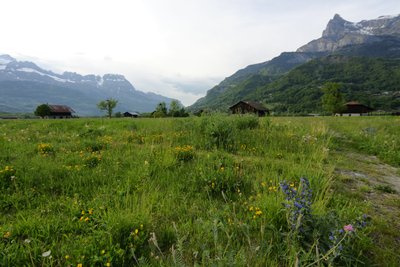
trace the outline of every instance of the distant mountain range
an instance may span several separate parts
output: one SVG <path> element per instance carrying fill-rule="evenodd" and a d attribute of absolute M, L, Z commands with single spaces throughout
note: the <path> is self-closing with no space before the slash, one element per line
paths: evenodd
<path fill-rule="evenodd" d="M 250 100 L 263 102 L 277 112 L 293 112 L 297 113 L 312 112 L 320 112 L 322 108 L 320 100 L 322 93 L 320 88 L 327 82 L 336 82 L 342 85 L 342 92 L 347 100 L 358 100 L 370 105 L 377 109 L 394 110 L 400 109 L 400 16 L 383 16 L 373 20 L 365 20 L 355 23 L 344 20 L 340 15 L 335 15 L 329 22 L 321 37 L 301 47 L 295 52 L 285 52 L 269 61 L 252 65 L 238 71 L 207 92 L 206 96 L 200 99 L 188 108 L 193 111 L 208 109 L 226 111 L 228 107 L 241 100 Z"/>
<path fill-rule="evenodd" d="M 100 101 L 111 97 L 119 100 L 115 111 L 129 111 L 148 112 L 153 111 L 158 103 L 163 102 L 170 103 L 173 99 L 152 93 L 146 93 L 136 90 L 133 86 L 124 76 L 115 74 L 106 74 L 102 77 L 97 75 L 82 75 L 71 72 L 66 72 L 59 74 L 40 68 L 34 62 L 19 61 L 8 55 L 0 55 L 0 112 L 17 113 L 31 113 L 38 105 L 43 103 L 67 105 L 73 108 L 78 116 L 88 116 L 101 114 L 97 108 L 96 104 Z"/>

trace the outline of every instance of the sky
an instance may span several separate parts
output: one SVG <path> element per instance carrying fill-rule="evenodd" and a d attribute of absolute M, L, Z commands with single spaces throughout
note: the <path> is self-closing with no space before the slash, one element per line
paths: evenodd
<path fill-rule="evenodd" d="M 99 74 L 114 73 L 124 75 L 137 90 L 156 93 L 179 100 L 186 106 L 192 104 L 214 86 L 238 70 L 248 65 L 267 61 L 283 52 L 293 51 L 312 40 L 320 37 L 329 20 L 337 13 L 349 21 L 356 22 L 366 19 L 373 19 L 383 15 L 400 15 L 400 4 L 399 0 L 250 0 L 34 0 L 1 0 L 0 17 L 0 54 L 8 54 L 19 60 L 33 61 L 41 67 L 59 73 L 70 71 L 82 74 Z"/>

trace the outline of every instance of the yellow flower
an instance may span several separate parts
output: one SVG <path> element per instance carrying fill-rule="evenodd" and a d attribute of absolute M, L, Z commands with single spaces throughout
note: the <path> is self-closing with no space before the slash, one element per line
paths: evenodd
<path fill-rule="evenodd" d="M 134 231 L 136 235 L 138 234 L 139 230 L 138 229 L 134 229 L 136 230 Z"/>
<path fill-rule="evenodd" d="M 67 260 L 71 257 L 68 255 L 66 255 L 65 258 Z"/>
<path fill-rule="evenodd" d="M 262 211 L 260 210 L 258 210 L 254 213 L 258 216 L 260 216 L 262 213 Z"/>
<path fill-rule="evenodd" d="M 85 211 L 83 209 L 81 213 L 83 216 L 85 213 Z"/>
<path fill-rule="evenodd" d="M 84 264 L 80 263 L 76 266 L 79 267 L 83 267 L 83 265 Z"/>
<path fill-rule="evenodd" d="M 105 250 L 104 249 L 101 251 L 101 255 L 104 255 L 105 254 Z"/>
<path fill-rule="evenodd" d="M 249 206 L 249 211 L 253 211 L 254 209 L 254 207 L 252 205 L 250 208 Z"/>
<path fill-rule="evenodd" d="M 107 261 L 106 266 L 110 267 L 108 266 L 111 266 L 111 264 L 112 263 L 108 262 Z"/>
<path fill-rule="evenodd" d="M 85 222 L 89 221 L 89 217 L 86 217 L 85 220 Z"/>
<path fill-rule="evenodd" d="M 93 208 L 89 209 L 88 213 L 91 215 L 93 214 L 93 209 L 91 209 Z"/>
<path fill-rule="evenodd" d="M 6 239 L 11 237 L 11 232 L 7 231 L 3 236 L 3 238 L 7 238 Z"/>

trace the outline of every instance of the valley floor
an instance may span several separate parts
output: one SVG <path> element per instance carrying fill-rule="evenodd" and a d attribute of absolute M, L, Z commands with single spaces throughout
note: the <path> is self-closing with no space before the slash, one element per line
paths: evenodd
<path fill-rule="evenodd" d="M 258 118 L 250 116 L 216 116 L 196 118 L 168 119 L 110 119 L 38 120 L 0 120 L 0 266 L 292 266 L 399 266 L 400 224 L 400 150 L 399 117 L 380 117 Z"/>

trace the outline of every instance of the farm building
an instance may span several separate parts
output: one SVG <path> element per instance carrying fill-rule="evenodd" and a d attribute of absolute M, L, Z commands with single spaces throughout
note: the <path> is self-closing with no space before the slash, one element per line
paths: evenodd
<path fill-rule="evenodd" d="M 125 117 L 129 117 L 136 118 L 140 117 L 140 114 L 137 112 L 124 112 L 123 115 Z"/>
<path fill-rule="evenodd" d="M 352 101 L 345 104 L 344 103 L 344 108 L 342 112 L 335 115 L 340 116 L 368 116 L 374 109 L 365 105 L 359 103 L 359 102 L 356 101 Z"/>
<path fill-rule="evenodd" d="M 48 105 L 48 106 L 50 109 L 50 115 L 46 116 L 49 118 L 70 118 L 72 117 L 72 113 L 75 113 L 75 111 L 71 108 L 69 106 L 63 105 Z"/>
<path fill-rule="evenodd" d="M 229 108 L 233 115 L 234 114 L 242 114 L 251 113 L 256 114 L 259 116 L 264 116 L 267 114 L 269 114 L 269 110 L 262 105 L 261 103 L 252 101 L 239 101 L 239 102 Z"/>

